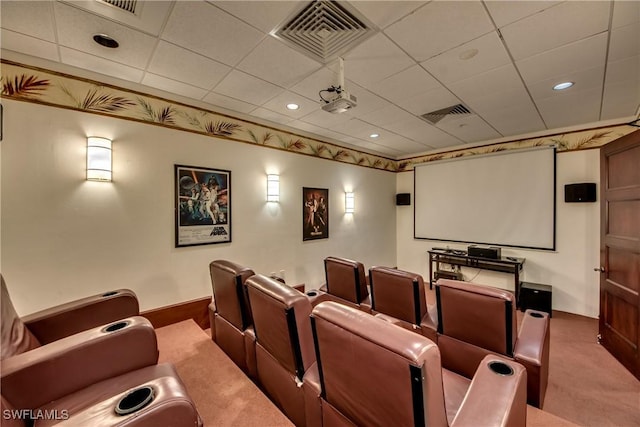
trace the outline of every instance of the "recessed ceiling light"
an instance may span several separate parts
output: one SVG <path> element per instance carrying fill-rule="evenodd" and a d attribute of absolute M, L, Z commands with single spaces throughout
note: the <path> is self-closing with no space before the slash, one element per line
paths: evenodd
<path fill-rule="evenodd" d="M 379 134 L 375 133 L 373 133 L 369 136 L 372 138 L 378 138 L 379 136 Z"/>
<path fill-rule="evenodd" d="M 290 103 L 286 105 L 286 108 L 290 110 L 296 110 L 300 108 L 298 104 L 292 103 Z"/>
<path fill-rule="evenodd" d="M 119 43 L 114 39 L 107 35 L 103 34 L 97 34 L 93 36 L 93 40 L 97 43 L 105 47 L 110 48 L 115 48 L 119 47 Z"/>
<path fill-rule="evenodd" d="M 574 83 L 572 82 L 564 82 L 557 84 L 554 87 L 553 85 L 553 90 L 562 90 L 567 89 L 574 85 Z"/>

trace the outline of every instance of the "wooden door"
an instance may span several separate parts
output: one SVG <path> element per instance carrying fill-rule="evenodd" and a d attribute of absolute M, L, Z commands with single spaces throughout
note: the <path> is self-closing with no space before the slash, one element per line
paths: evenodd
<path fill-rule="evenodd" d="M 601 150 L 601 241 L 600 290 L 600 306 L 599 329 L 601 344 L 640 380 L 640 243 L 640 129 L 606 145 Z"/>

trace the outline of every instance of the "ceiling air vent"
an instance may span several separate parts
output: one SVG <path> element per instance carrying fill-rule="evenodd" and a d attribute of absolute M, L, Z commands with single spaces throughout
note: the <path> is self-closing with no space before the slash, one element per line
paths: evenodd
<path fill-rule="evenodd" d="M 373 26 L 363 17 L 358 15 L 336 1 L 326 0 L 314 0 L 270 33 L 270 34 L 322 63 L 326 63 L 342 55 L 355 46 L 374 34 Z"/>
<path fill-rule="evenodd" d="M 420 118 L 432 124 L 436 124 L 437 123 L 444 118 L 449 115 L 462 115 L 471 114 L 471 111 L 467 107 L 462 104 L 458 104 L 453 106 L 448 107 L 435 111 L 421 115 Z"/>
<path fill-rule="evenodd" d="M 138 1 L 136 0 L 97 0 L 99 1 L 113 6 L 124 11 L 134 14 L 136 14 L 136 8 Z"/>

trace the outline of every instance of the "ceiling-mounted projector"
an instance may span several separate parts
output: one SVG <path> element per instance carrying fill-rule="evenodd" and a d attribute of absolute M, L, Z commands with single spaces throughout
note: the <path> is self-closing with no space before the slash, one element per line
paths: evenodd
<path fill-rule="evenodd" d="M 336 114 L 345 112 L 357 106 L 357 98 L 353 95 L 346 91 L 342 90 L 337 95 L 333 100 L 329 101 L 324 105 L 321 108 L 325 111 Z"/>

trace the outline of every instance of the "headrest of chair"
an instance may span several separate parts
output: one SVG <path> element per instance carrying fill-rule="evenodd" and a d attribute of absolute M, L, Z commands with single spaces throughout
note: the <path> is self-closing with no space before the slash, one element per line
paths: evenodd
<path fill-rule="evenodd" d="M 323 399 L 343 414 L 356 425 L 423 425 L 426 419 L 437 425 L 446 425 L 446 416 L 443 395 L 440 354 L 437 345 L 423 336 L 392 324 L 362 311 L 334 302 L 322 302 L 315 307 L 312 313 L 312 320 Z"/>
<path fill-rule="evenodd" d="M 369 294 L 367 287 L 365 269 L 363 264 L 359 262 L 345 258 L 331 257 L 327 257 L 324 261 L 325 266 L 326 284 L 328 293 L 339 297 L 355 304 L 359 304 L 366 299 Z"/>
<path fill-rule="evenodd" d="M 213 298 L 215 302 L 217 313 L 224 318 L 238 329 L 243 330 L 250 326 L 252 322 L 251 312 L 244 287 L 245 280 L 254 275 L 253 270 L 230 261 L 224 260 L 215 260 L 210 263 L 210 270 L 213 292 Z"/>
<path fill-rule="evenodd" d="M 4 278 L 0 273 L 1 291 L 1 297 L 0 301 L 1 309 L 1 318 L 0 322 L 1 336 L 0 349 L 1 353 L 0 360 L 31 350 L 40 346 L 40 344 L 33 334 L 28 330 L 16 312 L 9 295 Z"/>
<path fill-rule="evenodd" d="M 369 279 L 371 291 L 371 297 L 372 309 L 377 312 L 382 313 L 413 324 L 420 324 L 421 320 L 427 311 L 426 296 L 424 288 L 424 282 L 421 275 L 392 268 L 384 267 L 372 267 L 369 271 Z"/>

